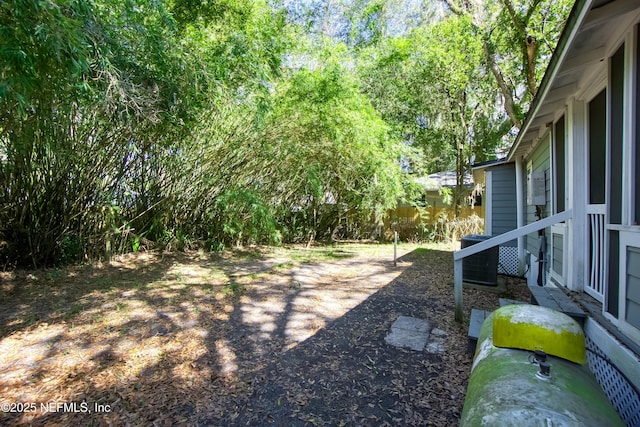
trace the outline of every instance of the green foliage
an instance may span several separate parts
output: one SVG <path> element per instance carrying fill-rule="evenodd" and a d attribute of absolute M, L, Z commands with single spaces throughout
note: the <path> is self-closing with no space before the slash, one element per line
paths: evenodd
<path fill-rule="evenodd" d="M 413 147 L 419 149 L 422 155 L 408 162 L 411 170 L 419 174 L 454 169 L 457 173 L 457 185 L 451 197 L 455 205 L 460 205 L 462 194 L 462 179 L 473 158 L 480 159 L 494 153 L 501 141 L 499 132 L 503 119 L 501 113 L 494 107 L 498 92 L 483 66 L 483 47 L 473 24 L 467 17 L 450 16 L 436 23 L 416 29 L 408 35 L 391 39 L 369 50 L 363 55 L 359 65 L 359 71 L 369 97 L 385 119 L 393 126 L 394 134 L 402 138 Z"/>
<path fill-rule="evenodd" d="M 0 222 L 8 241 L 0 254 L 4 262 L 35 265 L 71 261 L 85 254 L 93 256 L 106 252 L 140 249 L 139 236 L 145 235 L 153 241 L 182 248 L 192 245 L 195 219 L 189 212 L 194 200 L 183 196 L 195 187 L 199 189 L 195 196 L 207 191 L 204 184 L 187 178 L 183 162 L 200 155 L 193 124 L 204 120 L 210 128 L 218 126 L 217 93 L 220 82 L 230 88 L 260 88 L 264 97 L 264 80 L 278 69 L 287 34 L 278 34 L 284 23 L 281 14 L 268 12 L 266 4 L 252 3 L 250 8 L 228 2 L 225 7 L 232 11 L 195 24 L 177 23 L 162 1 L 99 0 L 89 1 L 4 1 L 0 6 L 0 59 L 3 64 L 0 85 L 0 182 L 6 190 L 0 194 Z M 180 216 L 171 215 L 176 207 Z"/>
<path fill-rule="evenodd" d="M 517 100 L 520 105 L 520 110 L 523 114 L 535 93 L 545 71 L 547 62 L 554 51 L 558 39 L 570 10 L 574 2 L 570 0 L 532 2 L 520 0 L 487 1 L 484 5 L 485 13 L 492 18 L 490 22 L 482 23 L 488 27 L 483 29 L 487 36 L 492 51 L 500 54 L 496 59 L 502 71 L 514 81 L 513 85 L 520 83 L 525 83 L 527 89 L 521 99 Z M 527 45 L 534 50 L 530 59 L 527 50 Z M 528 67 L 531 59 L 531 68 Z"/>
<path fill-rule="evenodd" d="M 452 205 L 454 201 L 452 192 L 451 188 L 447 187 L 442 187 L 438 190 L 438 194 L 443 197 L 442 198 L 443 203 L 448 205 Z"/>
<path fill-rule="evenodd" d="M 243 244 L 250 243 L 279 244 L 281 240 L 280 234 L 276 227 L 276 222 L 269 207 L 262 201 L 260 195 L 254 192 L 238 189 L 234 189 L 221 194 L 216 201 L 217 225 L 220 241 L 234 243 L 239 246 Z"/>
<path fill-rule="evenodd" d="M 233 281 L 224 286 L 224 294 L 229 297 L 235 297 L 240 296 L 245 292 L 246 288 L 245 286 L 239 283 Z"/>
<path fill-rule="evenodd" d="M 505 113 L 495 108 L 498 90 L 486 63 L 486 47 L 515 82 L 522 77 L 512 45 L 519 37 L 507 23 L 514 18 L 496 2 L 486 3 L 486 15 L 467 12 L 441 20 L 433 3 L 392 0 L 363 0 L 302 4 L 262 0 L 86 0 L 6 0 L 0 7 L 0 264 L 42 266 L 104 256 L 155 246 L 173 251 L 203 246 L 216 251 L 237 244 L 371 237 L 388 209 L 397 203 L 421 198 L 411 174 L 452 168 L 462 171 L 471 158 L 487 159 L 510 128 L 505 126 Z M 552 15 L 565 7 L 537 1 L 532 7 L 514 2 L 519 18 L 539 42 L 540 61 L 550 53 L 560 20 Z M 526 98 L 516 103 L 523 112 Z M 475 15 L 489 17 L 480 23 Z"/>
<path fill-rule="evenodd" d="M 72 262 L 76 262 L 80 260 L 83 253 L 82 241 L 79 236 L 72 233 L 69 233 L 64 236 L 60 246 L 61 256 L 61 262 L 67 264 Z"/>
<path fill-rule="evenodd" d="M 32 96 L 43 91 L 51 93 L 61 91 L 66 93 L 75 91 L 83 86 L 82 76 L 90 69 L 90 58 L 92 46 L 91 31 L 90 5 L 84 2 L 68 1 L 57 4 L 42 0 L 28 0 L 24 1 L 5 1 L 0 4 L 0 57 L 2 61 L 2 79 L 0 79 L 0 99 L 2 128 L 25 117 L 37 107 L 31 100 Z"/>
<path fill-rule="evenodd" d="M 133 238 L 131 244 L 133 253 L 138 252 L 138 251 L 140 248 L 141 241 L 141 237 L 139 236 L 137 236 Z"/>
<path fill-rule="evenodd" d="M 530 103 L 535 94 L 547 64 L 552 54 L 569 12 L 574 2 L 570 0 L 550 1 L 504 0 L 488 0 L 481 2 L 469 2 L 465 0 L 444 0 L 451 13 L 457 16 L 466 18 L 472 22 L 479 39 L 482 41 L 484 53 L 484 68 L 492 75 L 494 86 L 500 90 L 502 105 L 512 127 L 519 128 Z M 509 130 L 506 126 L 503 135 Z"/>
<path fill-rule="evenodd" d="M 354 76 L 334 57 L 329 57 L 321 68 L 298 70 L 284 84 L 277 87 L 273 111 L 269 118 L 269 125 L 279 130 L 277 138 L 267 149 L 286 176 L 272 175 L 276 180 L 265 184 L 276 189 L 289 180 L 288 193 L 281 193 L 281 205 L 289 205 L 290 211 L 307 212 L 296 216 L 298 220 L 306 219 L 314 232 L 330 230 L 329 235 L 338 227 L 341 219 L 348 211 L 357 210 L 361 217 L 358 221 L 370 221 L 372 214 L 380 214 L 394 205 L 403 192 L 400 159 L 407 150 L 389 135 L 389 130 L 367 99 L 360 93 Z"/>
<path fill-rule="evenodd" d="M 494 149 L 500 138 L 478 138 L 474 125 L 481 119 L 487 125 L 500 123 L 496 117 L 495 105 L 496 89 L 491 86 L 482 67 L 482 46 L 470 22 L 464 18 L 451 17 L 441 22 L 416 30 L 408 37 L 395 38 L 365 53 L 360 64 L 360 71 L 367 93 L 376 107 L 393 126 L 396 133 L 423 152 L 422 164 L 412 165 L 418 173 L 423 166 L 428 173 L 454 168 L 459 143 L 464 143 L 466 151 L 464 155 L 467 159 L 478 152 L 485 153 Z"/>

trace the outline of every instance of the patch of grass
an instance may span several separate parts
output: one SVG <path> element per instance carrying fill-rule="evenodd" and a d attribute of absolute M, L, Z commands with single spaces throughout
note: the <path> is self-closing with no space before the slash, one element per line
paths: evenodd
<path fill-rule="evenodd" d="M 103 288 L 112 287 L 115 283 L 113 279 L 109 277 L 104 277 L 96 280 L 95 283 L 98 287 Z"/>
<path fill-rule="evenodd" d="M 331 251 L 327 251 L 327 257 L 336 259 L 347 258 L 351 258 L 355 256 L 355 253 L 349 251 L 339 250 L 329 250 Z"/>
<path fill-rule="evenodd" d="M 34 311 L 30 311 L 26 316 L 24 320 L 24 324 L 25 323 L 29 326 L 31 326 L 35 324 L 38 319 L 37 315 Z"/>
<path fill-rule="evenodd" d="M 62 278 L 65 274 L 64 270 L 60 269 L 53 269 L 55 270 L 48 271 L 46 275 L 47 280 L 51 281 L 56 280 Z"/>
<path fill-rule="evenodd" d="M 210 284 L 212 282 L 217 283 L 224 282 L 228 280 L 228 278 L 227 274 L 223 271 L 219 269 L 212 269 L 207 276 L 207 280 Z"/>
<path fill-rule="evenodd" d="M 235 282 L 231 282 L 224 286 L 224 287 L 223 291 L 225 295 L 230 296 L 238 296 L 242 295 L 245 291 L 246 290 L 245 286 L 239 283 Z"/>
<path fill-rule="evenodd" d="M 263 253 L 259 249 L 247 248 L 243 248 L 241 249 L 237 249 L 233 250 L 232 255 L 233 253 L 233 258 L 241 259 L 245 259 L 256 260 L 264 257 Z"/>
<path fill-rule="evenodd" d="M 419 247 L 421 248 L 416 248 L 414 251 L 415 254 L 426 254 L 432 251 L 432 249 L 426 248 Z"/>
<path fill-rule="evenodd" d="M 338 248 L 330 248 L 328 249 L 322 249 L 296 250 L 287 254 L 291 259 L 301 263 L 318 262 L 325 262 L 334 260 L 354 257 L 356 254 L 353 252 Z"/>
<path fill-rule="evenodd" d="M 296 264 L 293 262 L 288 261 L 290 262 L 286 262 L 280 263 L 278 264 L 273 267 L 274 270 L 287 269 L 293 268 Z"/>
<path fill-rule="evenodd" d="M 154 281 L 146 284 L 146 288 L 149 290 L 161 288 L 163 288 L 167 286 L 167 282 L 162 280 L 157 280 L 159 281 Z"/>
<path fill-rule="evenodd" d="M 82 311 L 83 307 L 83 305 L 78 303 L 73 303 L 67 312 L 67 318 L 76 315 Z"/>

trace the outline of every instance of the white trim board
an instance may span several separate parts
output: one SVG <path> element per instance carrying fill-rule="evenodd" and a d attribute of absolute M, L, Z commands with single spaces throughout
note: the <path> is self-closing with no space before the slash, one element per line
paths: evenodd
<path fill-rule="evenodd" d="M 485 235 L 492 235 L 492 226 L 493 214 L 492 210 L 493 208 L 492 204 L 493 192 L 493 180 L 492 171 L 486 169 L 485 174 L 485 197 L 483 201 L 485 205 L 485 216 L 484 220 L 485 228 Z"/>
<path fill-rule="evenodd" d="M 623 345 L 614 337 L 599 323 L 591 317 L 587 317 L 585 320 L 584 330 L 586 335 L 590 337 L 602 351 L 611 361 L 634 385 L 638 389 L 640 389 L 640 358 L 625 346 Z"/>

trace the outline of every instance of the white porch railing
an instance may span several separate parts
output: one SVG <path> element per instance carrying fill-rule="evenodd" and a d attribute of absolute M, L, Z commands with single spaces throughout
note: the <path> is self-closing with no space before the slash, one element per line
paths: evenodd
<path fill-rule="evenodd" d="M 606 260 L 605 255 L 605 221 L 606 205 L 587 205 L 588 224 L 590 239 L 589 270 L 589 279 L 585 287 L 585 291 L 602 303 L 604 297 L 605 267 Z"/>
<path fill-rule="evenodd" d="M 463 272 L 462 261 L 465 257 L 476 254 L 483 251 L 515 239 L 565 221 L 572 218 L 572 210 L 567 210 L 519 228 L 494 237 L 457 251 L 454 254 L 454 288 L 455 310 L 455 321 L 462 321 L 463 315 Z"/>

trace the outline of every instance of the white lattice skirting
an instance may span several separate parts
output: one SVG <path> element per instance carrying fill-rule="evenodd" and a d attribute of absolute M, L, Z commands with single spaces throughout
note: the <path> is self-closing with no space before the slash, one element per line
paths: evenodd
<path fill-rule="evenodd" d="M 517 247 L 507 246 L 500 246 L 499 251 L 498 274 L 502 274 L 514 276 L 518 276 L 518 257 L 517 259 L 518 252 Z"/>
<path fill-rule="evenodd" d="M 637 393 L 624 376 L 613 366 L 595 343 L 587 335 L 586 340 L 587 350 L 587 359 L 588 365 L 607 396 L 627 426 L 640 426 L 640 398 Z"/>

